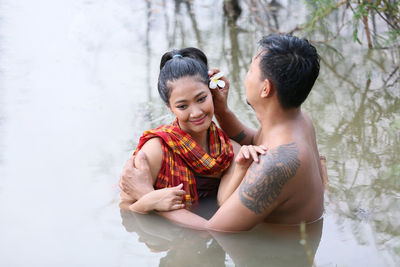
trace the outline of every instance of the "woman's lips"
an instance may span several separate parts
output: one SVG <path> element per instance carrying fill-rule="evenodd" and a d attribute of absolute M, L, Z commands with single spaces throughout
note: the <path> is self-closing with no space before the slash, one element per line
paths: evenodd
<path fill-rule="evenodd" d="M 191 122 L 196 125 L 199 125 L 205 122 L 206 118 L 206 116 L 204 116 L 204 117 L 198 120 L 192 121 Z"/>

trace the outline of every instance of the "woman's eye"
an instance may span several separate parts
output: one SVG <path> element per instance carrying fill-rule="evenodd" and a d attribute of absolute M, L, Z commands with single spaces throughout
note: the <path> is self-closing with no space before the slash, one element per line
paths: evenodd
<path fill-rule="evenodd" d="M 176 108 L 180 109 L 184 109 L 188 106 L 186 105 L 178 105 L 180 106 L 176 106 Z"/>
<path fill-rule="evenodd" d="M 201 96 L 198 100 L 198 102 L 204 102 L 207 96 L 203 96 L 202 98 Z"/>

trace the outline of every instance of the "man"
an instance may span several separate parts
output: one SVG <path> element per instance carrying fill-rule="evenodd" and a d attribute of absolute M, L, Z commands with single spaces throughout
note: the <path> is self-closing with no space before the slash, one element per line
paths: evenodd
<path fill-rule="evenodd" d="M 213 91 L 215 106 L 215 115 L 222 129 L 232 138 L 242 145 L 263 145 L 269 148 L 265 155 L 260 155 L 259 161 L 251 164 L 239 187 L 223 204 L 209 221 L 203 219 L 185 210 L 165 217 L 190 226 L 218 231 L 241 231 L 250 229 L 260 222 L 266 222 L 282 224 L 296 224 L 318 220 L 323 214 L 323 174 L 317 146 L 314 128 L 311 120 L 301 109 L 301 105 L 309 94 L 319 73 L 319 57 L 315 48 L 306 40 L 287 35 L 269 35 L 260 40 L 260 49 L 253 59 L 245 81 L 246 93 L 248 103 L 254 110 L 261 127 L 256 132 L 244 126 L 227 106 L 228 87 Z M 150 186 L 138 186 L 146 175 L 146 161 L 142 158 L 141 165 L 136 168 L 130 163 L 121 176 L 125 184 L 136 184 L 137 189 L 142 196 Z"/>

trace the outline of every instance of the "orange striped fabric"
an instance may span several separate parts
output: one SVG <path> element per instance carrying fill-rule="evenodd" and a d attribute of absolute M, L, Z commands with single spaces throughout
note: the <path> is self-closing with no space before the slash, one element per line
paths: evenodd
<path fill-rule="evenodd" d="M 209 129 L 209 137 L 210 155 L 195 142 L 189 134 L 180 129 L 177 119 L 170 125 L 162 125 L 155 129 L 145 131 L 139 141 L 135 155 L 149 139 L 156 137 L 161 138 L 162 142 L 163 158 L 161 168 L 156 181 L 155 188 L 159 189 L 167 187 L 173 187 L 183 183 L 183 188 L 186 192 L 183 201 L 187 207 L 198 202 L 198 198 L 194 173 L 205 175 L 221 175 L 230 165 L 234 157 L 233 147 L 227 135 L 212 122 Z"/>

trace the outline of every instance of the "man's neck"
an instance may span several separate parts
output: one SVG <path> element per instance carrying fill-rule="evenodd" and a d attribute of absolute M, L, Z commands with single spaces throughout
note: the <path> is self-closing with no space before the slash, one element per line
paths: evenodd
<path fill-rule="evenodd" d="M 268 143 L 275 138 L 283 134 L 285 135 L 291 132 L 290 129 L 294 124 L 302 115 L 301 108 L 284 109 L 278 104 L 274 105 L 269 105 L 256 111 L 256 115 L 260 123 L 263 143 L 265 142 Z"/>

